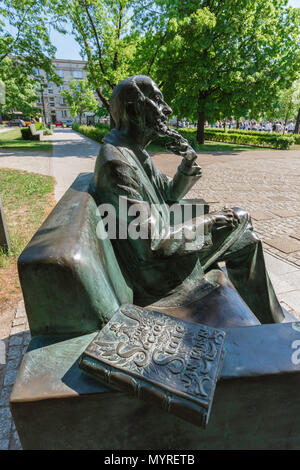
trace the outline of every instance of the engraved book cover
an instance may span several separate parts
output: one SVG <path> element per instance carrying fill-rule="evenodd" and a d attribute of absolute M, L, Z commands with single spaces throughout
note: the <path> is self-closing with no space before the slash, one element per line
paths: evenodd
<path fill-rule="evenodd" d="M 145 401 L 159 404 L 163 409 L 196 425 L 205 427 L 208 421 L 212 404 L 215 388 L 223 358 L 225 331 L 199 324 L 189 322 L 158 312 L 127 304 L 122 306 L 119 310 L 96 336 L 84 352 L 79 361 L 79 366 L 85 371 L 104 382 L 118 389 L 128 392 Z"/>

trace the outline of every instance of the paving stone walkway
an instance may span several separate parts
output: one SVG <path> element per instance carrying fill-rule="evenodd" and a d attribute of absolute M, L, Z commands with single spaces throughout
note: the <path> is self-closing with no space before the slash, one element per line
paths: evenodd
<path fill-rule="evenodd" d="M 211 154 L 203 154 L 198 156 L 198 163 L 202 166 L 203 176 L 187 195 L 192 198 L 204 198 L 209 204 L 211 210 L 220 210 L 224 205 L 242 207 L 250 212 L 255 230 L 264 242 L 265 251 L 286 262 L 300 272 L 300 150 L 283 151 L 275 150 L 256 150 L 223 155 Z M 290 306 L 290 310 L 300 312 L 300 274 L 287 276 L 288 290 L 279 294 L 280 299 Z M 180 162 L 180 157 L 164 153 L 163 157 L 154 155 L 153 160 L 156 166 L 170 176 L 172 176 Z"/>
<path fill-rule="evenodd" d="M 209 202 L 212 210 L 221 208 L 224 204 L 243 207 L 251 212 L 255 229 L 265 241 L 266 261 L 271 278 L 282 305 L 300 318 L 300 246 L 295 242 L 300 242 L 300 213 L 299 209 L 300 191 L 300 151 L 261 151 L 234 153 L 224 155 L 204 154 L 199 157 L 199 161 L 203 168 L 203 177 L 188 195 L 190 198 L 203 197 Z M 99 148 L 98 144 L 68 129 L 59 129 L 54 132 L 52 153 L 35 153 L 7 151 L 0 151 L 0 167 L 6 167 L 52 175 L 56 178 L 55 197 L 57 202 L 79 173 L 93 170 L 96 156 Z M 30 340 L 27 319 L 23 301 L 18 304 L 9 334 L 2 335 L 0 326 L 0 450 L 19 450 L 21 446 L 9 409 L 9 396 L 23 355 Z M 153 158 L 155 165 L 170 176 L 173 176 L 181 158 L 167 154 L 161 154 Z"/>

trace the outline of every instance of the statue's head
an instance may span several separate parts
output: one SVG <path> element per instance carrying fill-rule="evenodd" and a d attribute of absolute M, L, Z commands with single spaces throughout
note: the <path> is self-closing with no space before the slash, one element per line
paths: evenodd
<path fill-rule="evenodd" d="M 132 127 L 138 132 L 146 133 L 152 137 L 159 135 L 163 135 L 163 129 L 167 126 L 168 116 L 173 112 L 164 100 L 161 91 L 152 79 L 143 75 L 135 75 L 120 82 L 113 90 L 110 101 L 111 110 L 111 114 L 116 124 L 117 129 L 123 130 Z"/>

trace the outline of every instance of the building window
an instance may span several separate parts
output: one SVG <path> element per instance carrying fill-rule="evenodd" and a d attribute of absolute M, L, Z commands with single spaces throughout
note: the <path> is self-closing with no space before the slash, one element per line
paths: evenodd
<path fill-rule="evenodd" d="M 61 91 L 65 89 L 64 85 L 60 85 L 59 88 L 60 92 Z"/>
<path fill-rule="evenodd" d="M 66 105 L 66 103 L 64 101 L 63 97 L 60 97 L 59 101 L 61 105 Z"/>
<path fill-rule="evenodd" d="M 53 89 L 48 89 L 48 94 L 53 94 Z"/>
<path fill-rule="evenodd" d="M 58 70 L 57 73 L 60 78 L 64 78 L 64 71 L 62 70 Z"/>
<path fill-rule="evenodd" d="M 83 72 L 81 71 L 73 71 L 73 77 L 77 79 L 82 79 L 83 77 Z"/>
<path fill-rule="evenodd" d="M 48 88 L 53 88 L 53 83 L 49 82 L 48 84 Z"/>
<path fill-rule="evenodd" d="M 34 69 L 34 72 L 36 76 L 41 76 L 40 70 L 38 69 Z"/>

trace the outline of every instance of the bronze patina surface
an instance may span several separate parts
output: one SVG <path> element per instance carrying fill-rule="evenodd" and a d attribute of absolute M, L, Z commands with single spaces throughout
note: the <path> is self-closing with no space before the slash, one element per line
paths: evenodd
<path fill-rule="evenodd" d="M 223 348 L 225 333 L 221 330 L 185 321 L 154 311 L 128 304 L 121 306 L 119 310 L 92 341 L 81 357 L 79 366 L 86 372 L 108 384 L 135 395 L 139 399 L 152 403 L 156 403 L 166 411 L 205 428 L 209 419 L 216 384 L 222 364 L 224 353 Z"/>
<path fill-rule="evenodd" d="M 30 328 L 33 338 L 22 362 L 11 396 L 11 408 L 24 449 L 253 449 L 268 448 L 277 449 L 300 448 L 299 356 L 299 323 L 282 323 L 294 320 L 281 309 L 266 270 L 261 242 L 253 231 L 250 215 L 240 208 L 224 208 L 222 212 L 210 213 L 203 201 L 190 202 L 181 200 L 201 175 L 195 152 L 181 136 L 167 127 L 167 118 L 171 111 L 154 82 L 146 76 L 135 76 L 122 81 L 114 90 L 111 101 L 112 114 L 117 124 L 116 128 L 107 135 L 98 155 L 94 174 L 80 175 L 30 242 L 19 259 L 19 271 Z M 225 330 L 225 359 L 216 391 L 209 426 L 204 430 L 172 414 L 162 413 L 159 406 L 143 402 L 95 381 L 78 368 L 78 359 L 97 333 L 124 304 L 130 303 L 168 314 L 171 322 L 179 319 Z M 151 223 L 160 229 L 158 238 L 136 239 L 100 239 L 97 234 L 104 231 L 104 222 L 97 208 L 98 204 L 111 203 L 118 215 L 120 197 L 127 199 L 129 207 L 135 204 L 153 204 L 161 208 L 152 215 Z M 170 137 L 169 149 L 183 157 L 175 177 L 171 180 L 156 170 L 145 148 L 153 140 L 162 134 Z M 165 216 L 173 203 L 192 204 L 192 218 L 166 227 Z M 174 237 L 191 221 L 203 228 L 201 241 Z M 200 202 L 203 208 L 201 217 L 197 217 L 196 205 Z M 127 228 L 133 219 L 129 216 L 120 222 Z M 146 218 L 142 221 L 147 228 L 151 222 Z M 220 268 L 219 261 L 225 261 L 226 267 Z"/>
<path fill-rule="evenodd" d="M 93 189 L 97 203 L 109 203 L 115 207 L 117 216 L 119 214 L 120 198 L 126 198 L 128 205 L 138 204 L 142 206 L 145 202 L 151 205 L 160 205 L 161 211 L 157 211 L 151 219 L 143 223 L 149 223 L 149 233 L 152 224 L 164 228 L 164 216 L 170 204 L 179 201 L 201 177 L 201 168 L 196 162 L 197 154 L 176 131 L 168 129 L 167 124 L 168 117 L 172 110 L 163 99 L 162 93 L 157 86 L 149 77 L 138 75 L 122 81 L 113 91 L 111 99 L 111 110 L 116 126 L 105 138 L 96 162 Z M 162 230 L 160 238 L 136 239 L 131 238 L 115 240 L 114 247 L 124 276 L 134 293 L 134 304 L 147 305 L 158 301 L 176 290 L 178 293 L 185 283 L 198 285 L 203 281 L 205 273 L 217 262 L 225 260 L 228 275 L 230 280 L 254 315 L 263 323 L 280 322 L 284 320 L 284 314 L 278 301 L 266 270 L 261 242 L 253 231 L 250 215 L 241 209 L 235 208 L 206 214 L 198 222 L 194 218 L 194 223 L 203 224 L 204 244 L 199 250 L 200 244 L 196 240 L 193 246 L 183 237 L 179 243 L 174 234 L 184 227 L 178 225 L 172 229 Z M 170 150 L 182 156 L 182 162 L 175 176 L 171 181 L 154 167 L 145 147 L 157 137 L 166 135 L 171 138 Z M 128 215 L 127 222 L 128 226 L 132 222 L 133 218 Z"/>
<path fill-rule="evenodd" d="M 225 328 L 225 358 L 216 390 L 209 425 L 205 430 L 175 416 L 162 411 L 160 406 L 144 402 L 96 381 L 78 368 L 78 359 L 97 333 L 85 335 L 74 338 L 42 336 L 33 338 L 25 355 L 11 397 L 11 409 L 24 449 L 186 449 L 300 449 L 300 402 L 299 398 L 300 370 L 295 360 L 300 354 L 291 346 L 300 339 L 300 322 L 289 324 L 258 325 L 251 327 Z"/>
<path fill-rule="evenodd" d="M 0 199 L 0 248 L 2 248 L 6 251 L 9 251 L 10 247 L 10 245 L 8 233 L 5 220 L 3 208 L 2 209 L 1 197 Z"/>

